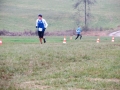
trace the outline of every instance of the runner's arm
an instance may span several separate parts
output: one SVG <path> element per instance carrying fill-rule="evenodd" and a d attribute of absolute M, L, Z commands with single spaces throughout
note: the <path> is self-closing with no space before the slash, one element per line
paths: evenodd
<path fill-rule="evenodd" d="M 38 18 L 36 21 L 36 28 L 38 28 Z"/>
<path fill-rule="evenodd" d="M 46 28 L 48 27 L 48 24 L 44 18 L 43 20 L 45 29 Z"/>

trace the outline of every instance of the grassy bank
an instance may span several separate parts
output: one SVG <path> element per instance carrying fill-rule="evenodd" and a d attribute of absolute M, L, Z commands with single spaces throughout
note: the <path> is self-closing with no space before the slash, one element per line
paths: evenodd
<path fill-rule="evenodd" d="M 1 0 L 0 3 L 0 30 L 6 29 L 4 30 L 14 31 L 35 30 L 35 21 L 39 13 L 43 14 L 44 17 L 47 21 L 49 25 L 48 31 L 68 30 L 71 30 L 77 27 L 76 22 L 74 18 L 76 17 L 75 12 L 77 11 L 73 9 L 74 0 L 50 0 L 52 1 L 45 0 L 41 1 L 31 0 Z M 93 28 L 98 28 L 102 27 L 103 29 L 107 29 L 114 28 L 118 26 L 120 22 L 120 15 L 119 8 L 120 10 L 119 0 L 97 0 L 97 3 L 91 7 L 91 11 L 92 17 L 89 26 Z M 85 25 L 84 24 L 83 17 L 81 17 L 81 26 Z M 82 12 L 81 14 L 83 14 Z"/>
<path fill-rule="evenodd" d="M 82 40 L 69 40 L 69 37 L 67 37 L 67 44 L 63 44 L 62 41 L 63 41 L 63 37 L 46 37 L 48 43 L 40 45 L 37 37 L 2 37 L 3 43 L 0 47 L 0 89 L 5 90 L 71 90 L 88 89 L 103 90 L 101 89 L 110 90 L 119 90 L 120 88 L 120 46 L 119 42 L 120 42 L 119 38 L 115 38 L 115 42 L 113 44 L 111 41 L 111 37 L 102 37 L 100 38 L 100 42 L 98 45 L 96 42 L 97 37 L 83 37 Z"/>

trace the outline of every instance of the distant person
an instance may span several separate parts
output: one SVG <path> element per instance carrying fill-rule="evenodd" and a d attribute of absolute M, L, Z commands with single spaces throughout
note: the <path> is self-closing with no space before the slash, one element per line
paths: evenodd
<path fill-rule="evenodd" d="M 37 29 L 40 42 L 42 45 L 42 41 L 43 39 L 44 43 L 46 43 L 45 36 L 44 38 L 44 33 L 45 31 L 48 26 L 48 25 L 45 19 L 43 19 L 41 13 L 40 15 L 39 13 L 38 18 L 36 21 L 36 27 Z"/>
<path fill-rule="evenodd" d="M 78 28 L 76 30 L 77 38 L 76 36 L 75 41 L 80 35 L 80 40 L 82 37 L 81 33 L 82 31 L 80 26 L 78 26 Z"/>

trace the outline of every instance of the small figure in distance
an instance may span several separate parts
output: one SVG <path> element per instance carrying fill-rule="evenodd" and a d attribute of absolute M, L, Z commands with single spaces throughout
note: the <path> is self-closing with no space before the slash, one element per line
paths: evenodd
<path fill-rule="evenodd" d="M 76 36 L 75 41 L 80 35 L 80 40 L 82 37 L 81 33 L 82 31 L 82 30 L 80 26 L 78 26 L 78 28 L 76 30 L 77 38 Z"/>

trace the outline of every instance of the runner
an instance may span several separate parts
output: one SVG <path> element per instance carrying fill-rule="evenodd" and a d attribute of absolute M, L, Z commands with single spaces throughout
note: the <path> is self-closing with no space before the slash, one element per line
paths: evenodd
<path fill-rule="evenodd" d="M 82 38 L 81 31 L 82 31 L 80 26 L 78 26 L 78 28 L 76 30 L 77 38 L 76 36 L 75 41 L 80 35 L 80 40 Z"/>
<path fill-rule="evenodd" d="M 46 29 L 48 26 L 48 25 L 45 19 L 43 19 L 41 13 L 40 15 L 39 13 L 38 18 L 36 21 L 36 27 L 38 31 L 38 34 L 40 42 L 42 45 L 42 41 L 43 39 L 44 43 L 46 43 L 45 36 L 44 38 L 44 33 Z"/>

